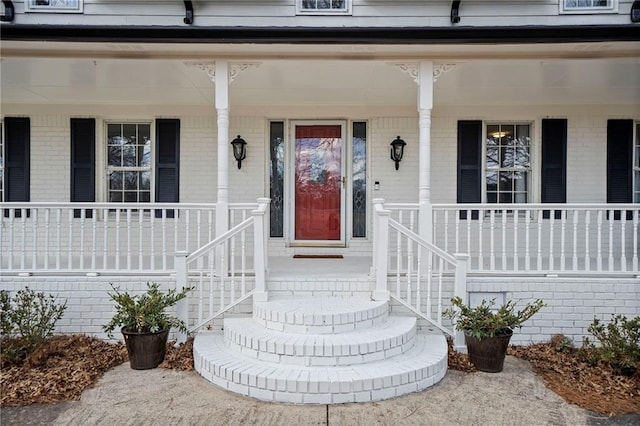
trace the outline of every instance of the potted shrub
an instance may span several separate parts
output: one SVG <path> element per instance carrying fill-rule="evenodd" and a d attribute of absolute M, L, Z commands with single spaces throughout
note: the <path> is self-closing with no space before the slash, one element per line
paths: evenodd
<path fill-rule="evenodd" d="M 460 297 L 455 297 L 451 300 L 452 308 L 446 310 L 445 315 L 454 319 L 456 329 L 464 332 L 468 353 L 471 361 L 478 370 L 488 372 L 498 372 L 502 371 L 509 341 L 513 333 L 513 329 L 521 327 L 523 323 L 543 308 L 545 304 L 539 299 L 526 305 L 520 310 L 516 311 L 516 302 L 508 301 L 498 308 L 494 308 L 495 299 L 490 301 L 482 300 L 481 304 L 473 308 L 466 306 Z"/>
<path fill-rule="evenodd" d="M 146 292 L 136 295 L 132 295 L 127 292 L 120 292 L 118 288 L 111 285 L 113 290 L 109 295 L 116 305 L 116 313 L 109 323 L 103 327 L 109 337 L 113 337 L 113 331 L 119 326 L 124 337 L 132 369 L 145 369 L 156 368 L 164 359 L 169 330 L 172 328 L 176 328 L 183 332 L 187 332 L 185 323 L 176 317 L 167 314 L 166 309 L 174 305 L 186 296 L 190 288 L 186 288 L 179 292 L 174 289 L 164 292 L 159 289 L 159 283 L 148 283 Z"/>

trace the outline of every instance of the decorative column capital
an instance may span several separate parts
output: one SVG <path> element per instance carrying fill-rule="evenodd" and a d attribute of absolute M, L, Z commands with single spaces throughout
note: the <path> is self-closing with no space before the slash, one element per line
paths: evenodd
<path fill-rule="evenodd" d="M 416 84 L 419 84 L 419 64 L 417 63 L 394 63 L 393 65 L 397 67 L 403 72 L 407 73 L 412 79 Z"/>
<path fill-rule="evenodd" d="M 439 77 L 443 74 L 449 71 L 454 68 L 456 64 L 450 63 L 446 64 L 434 64 L 433 71 L 433 81 L 436 82 Z"/>
<path fill-rule="evenodd" d="M 403 72 L 408 73 L 412 79 L 416 84 L 419 84 L 420 73 L 419 70 L 419 63 L 415 62 L 410 62 L 408 63 L 396 63 L 392 64 L 397 67 Z M 439 77 L 443 74 L 451 70 L 456 65 L 451 63 L 446 64 L 433 64 L 433 81 L 436 82 Z"/>
<path fill-rule="evenodd" d="M 188 66 L 197 68 L 201 71 L 205 72 L 209 77 L 214 84 L 216 75 L 215 71 L 215 61 L 210 62 L 185 62 L 185 65 Z"/>
<path fill-rule="evenodd" d="M 237 76 L 241 73 L 251 68 L 257 68 L 261 65 L 257 62 L 249 62 L 247 63 L 230 63 L 229 78 L 229 85 L 237 78 Z"/>
<path fill-rule="evenodd" d="M 230 85 L 237 77 L 240 73 L 246 70 L 254 67 L 256 68 L 260 66 L 260 63 L 256 62 L 250 62 L 246 63 L 229 63 L 229 83 Z M 216 79 L 216 64 L 214 60 L 209 62 L 185 62 L 185 65 L 195 67 L 204 72 L 208 75 L 211 81 L 215 83 Z"/>

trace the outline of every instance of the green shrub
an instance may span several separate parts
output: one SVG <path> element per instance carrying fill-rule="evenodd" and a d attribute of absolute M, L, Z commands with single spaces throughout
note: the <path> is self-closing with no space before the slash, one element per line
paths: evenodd
<path fill-rule="evenodd" d="M 66 301 L 59 304 L 56 297 L 32 290 L 27 287 L 23 290 L 18 290 L 12 299 L 8 291 L 0 291 L 0 329 L 2 363 L 19 363 L 29 354 L 33 352 L 46 338 L 52 335 L 56 323 L 63 315 L 66 308 Z"/>
<path fill-rule="evenodd" d="M 516 301 L 510 300 L 498 307 L 494 309 L 495 299 L 488 301 L 483 299 L 480 305 L 473 308 L 467 306 L 460 297 L 455 297 L 451 299 L 452 307 L 446 310 L 443 315 L 456 320 L 456 329 L 467 333 L 477 339 L 481 339 L 508 334 L 509 331 L 515 328 L 520 328 L 524 322 L 528 320 L 545 306 L 542 300 L 538 299 L 525 305 L 522 310 L 516 311 Z"/>
<path fill-rule="evenodd" d="M 128 292 L 122 292 L 111 284 L 113 292 L 108 294 L 116 306 L 116 315 L 103 327 L 109 337 L 113 337 L 113 331 L 120 326 L 127 331 L 140 333 L 155 332 L 176 327 L 183 332 L 187 332 L 186 324 L 176 317 L 165 312 L 167 308 L 173 306 L 179 301 L 187 297 L 187 293 L 192 288 L 185 288 L 179 292 L 173 288 L 167 291 L 161 291 L 158 283 L 149 282 L 145 293 L 133 295 Z"/>
<path fill-rule="evenodd" d="M 634 374 L 640 368 L 640 316 L 629 320 L 623 315 L 612 316 L 611 322 L 604 324 L 596 317 L 587 330 L 595 337 L 596 342 L 591 342 L 589 338 L 585 338 L 581 352 L 582 358 L 591 363 L 603 361 L 609 364 L 615 373 L 629 376 Z"/>

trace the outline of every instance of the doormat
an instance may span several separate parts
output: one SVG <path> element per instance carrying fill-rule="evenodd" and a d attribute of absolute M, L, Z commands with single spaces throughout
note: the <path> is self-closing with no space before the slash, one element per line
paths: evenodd
<path fill-rule="evenodd" d="M 297 254 L 292 256 L 294 257 L 292 258 L 303 259 L 343 259 L 343 255 L 313 255 Z"/>

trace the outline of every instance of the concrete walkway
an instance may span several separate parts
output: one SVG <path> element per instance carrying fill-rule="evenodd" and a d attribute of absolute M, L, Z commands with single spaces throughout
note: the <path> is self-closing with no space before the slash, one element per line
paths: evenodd
<path fill-rule="evenodd" d="M 105 374 L 95 388 L 85 391 L 80 401 L 42 406 L 3 408 L 0 412 L 2 425 L 151 425 L 284 425 L 291 426 L 314 425 L 559 425 L 592 425 L 609 424 L 606 420 L 565 402 L 545 387 L 541 379 L 535 376 L 527 362 L 507 356 L 504 372 L 498 374 L 482 373 L 468 374 L 450 370 L 440 383 L 424 391 L 399 398 L 375 403 L 307 406 L 267 403 L 239 396 L 211 385 L 194 372 L 178 372 L 161 369 L 138 371 L 130 369 L 128 363 L 121 365 Z"/>

